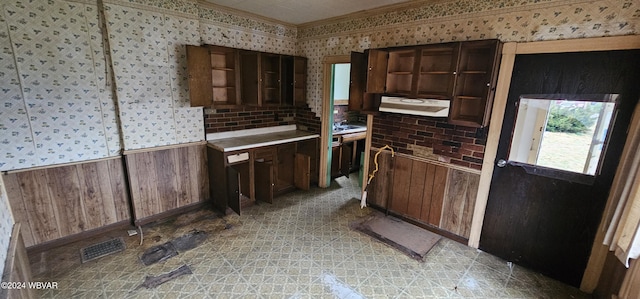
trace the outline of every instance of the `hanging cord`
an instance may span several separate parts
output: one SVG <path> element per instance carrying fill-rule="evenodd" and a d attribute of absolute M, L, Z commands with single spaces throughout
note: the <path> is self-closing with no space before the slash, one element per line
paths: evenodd
<path fill-rule="evenodd" d="M 391 156 L 393 157 L 395 156 L 395 152 L 393 148 L 388 145 L 385 145 L 377 151 L 374 157 L 375 170 L 369 175 L 366 186 L 362 194 L 361 203 L 361 208 L 367 207 L 366 206 L 367 190 L 369 186 L 370 183 L 375 176 L 379 169 L 378 158 L 379 155 L 383 150 L 388 149 L 391 151 Z"/>

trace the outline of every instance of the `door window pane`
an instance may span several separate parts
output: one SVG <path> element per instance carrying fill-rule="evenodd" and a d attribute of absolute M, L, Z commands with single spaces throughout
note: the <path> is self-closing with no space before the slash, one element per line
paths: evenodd
<path fill-rule="evenodd" d="M 589 175 L 595 175 L 597 171 L 614 113 L 616 100 L 619 95 L 609 94 L 607 95 L 574 95 L 562 97 L 528 96 L 521 97 L 519 103 L 509 156 L 509 161 L 565 171 Z"/>

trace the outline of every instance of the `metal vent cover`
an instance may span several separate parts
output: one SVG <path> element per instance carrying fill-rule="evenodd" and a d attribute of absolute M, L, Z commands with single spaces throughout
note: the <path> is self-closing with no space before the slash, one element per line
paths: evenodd
<path fill-rule="evenodd" d="M 115 253 L 119 252 L 124 251 L 125 245 L 122 238 L 117 238 L 109 240 L 103 242 L 88 246 L 81 249 L 81 259 L 83 263 L 93 260 Z"/>

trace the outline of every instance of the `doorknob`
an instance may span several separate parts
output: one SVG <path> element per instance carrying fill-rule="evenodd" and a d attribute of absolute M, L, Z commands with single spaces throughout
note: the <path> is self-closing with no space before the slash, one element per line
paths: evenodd
<path fill-rule="evenodd" d="M 507 165 L 507 161 L 506 161 L 503 159 L 499 159 L 496 164 L 498 167 L 502 168 L 506 166 Z"/>

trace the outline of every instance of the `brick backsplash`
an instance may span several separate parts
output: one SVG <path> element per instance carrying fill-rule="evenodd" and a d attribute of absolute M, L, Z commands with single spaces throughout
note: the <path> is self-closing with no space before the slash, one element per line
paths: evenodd
<path fill-rule="evenodd" d="M 321 133 L 321 119 L 308 107 L 297 107 L 295 117 L 295 122 L 299 129 L 319 134 Z"/>
<path fill-rule="evenodd" d="M 320 133 L 320 119 L 312 112 L 310 108 L 286 107 L 257 107 L 247 106 L 229 109 L 205 109 L 204 114 L 205 129 L 206 133 L 214 133 L 275 126 L 296 124 L 303 129 L 309 131 L 316 133 Z"/>
<path fill-rule="evenodd" d="M 206 133 L 214 133 L 239 130 L 285 125 L 290 125 L 295 124 L 295 107 L 257 107 L 247 106 L 230 109 L 205 109 L 205 129 Z"/>
<path fill-rule="evenodd" d="M 487 129 L 467 127 L 448 124 L 445 119 L 387 113 L 382 113 L 374 118 L 372 136 L 372 146 L 379 148 L 387 144 L 391 146 L 398 152 L 441 161 L 475 169 L 481 169 L 484 155 L 486 140 Z"/>

